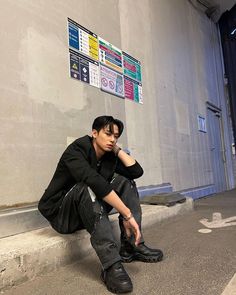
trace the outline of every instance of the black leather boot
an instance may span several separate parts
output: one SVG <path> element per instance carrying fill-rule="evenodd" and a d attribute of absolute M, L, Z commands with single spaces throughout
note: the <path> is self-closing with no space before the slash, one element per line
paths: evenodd
<path fill-rule="evenodd" d="M 101 276 L 102 281 L 106 284 L 107 289 L 111 292 L 117 294 L 132 292 L 133 288 L 132 282 L 129 276 L 125 270 L 121 262 L 119 261 L 117 262 L 107 269 L 102 271 Z"/>
<path fill-rule="evenodd" d="M 125 241 L 121 243 L 120 255 L 122 259 L 122 262 L 124 262 L 128 263 L 134 260 L 136 260 L 146 262 L 151 262 L 149 263 L 161 261 L 163 258 L 163 253 L 161 250 L 157 249 L 152 249 L 148 247 L 143 243 L 141 243 L 137 246 L 132 246 L 129 242 Z"/>

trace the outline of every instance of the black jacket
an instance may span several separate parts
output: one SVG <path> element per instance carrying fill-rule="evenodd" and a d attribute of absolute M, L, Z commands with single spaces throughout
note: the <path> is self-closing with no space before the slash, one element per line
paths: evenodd
<path fill-rule="evenodd" d="M 121 161 L 115 156 L 113 152 L 108 152 L 103 155 L 99 166 L 96 156 L 95 150 L 92 143 L 92 138 L 88 136 L 79 138 L 69 145 L 62 155 L 60 159 L 52 179 L 39 202 L 38 208 L 42 215 L 50 221 L 55 217 L 65 194 L 77 183 L 82 182 L 91 188 L 97 197 L 101 199 L 111 192 L 112 188 L 110 182 L 115 172 L 124 176 L 130 179 L 134 179 L 139 177 L 143 174 L 143 170 L 137 161 L 133 166 L 125 167 Z"/>

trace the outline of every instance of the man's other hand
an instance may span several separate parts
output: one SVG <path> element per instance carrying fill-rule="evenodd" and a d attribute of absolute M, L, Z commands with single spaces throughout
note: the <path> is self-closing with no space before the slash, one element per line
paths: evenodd
<path fill-rule="evenodd" d="M 135 219 L 134 218 L 133 216 L 132 218 L 131 218 L 127 221 L 123 220 L 124 227 L 126 232 L 126 234 L 128 238 L 132 236 L 130 235 L 133 233 L 135 237 L 135 244 L 136 246 L 140 243 L 141 235 L 139 227 Z"/>

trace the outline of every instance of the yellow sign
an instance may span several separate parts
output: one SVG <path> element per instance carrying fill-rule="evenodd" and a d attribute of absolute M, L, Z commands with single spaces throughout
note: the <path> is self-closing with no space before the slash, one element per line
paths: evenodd
<path fill-rule="evenodd" d="M 93 58 L 97 60 L 98 60 L 98 39 L 95 37 L 91 35 L 89 35 L 89 55 Z"/>
<path fill-rule="evenodd" d="M 74 69 L 78 70 L 78 68 L 76 64 L 74 63 L 72 67 Z"/>

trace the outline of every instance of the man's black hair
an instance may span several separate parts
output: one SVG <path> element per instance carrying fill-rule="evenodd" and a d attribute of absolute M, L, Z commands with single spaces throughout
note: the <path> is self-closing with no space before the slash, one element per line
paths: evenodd
<path fill-rule="evenodd" d="M 92 129 L 98 130 L 96 131 L 99 132 L 99 131 L 107 126 L 109 126 L 109 131 L 112 133 L 114 133 L 113 126 L 116 125 L 118 126 L 119 133 L 119 137 L 120 137 L 123 131 L 124 127 L 123 122 L 119 120 L 112 117 L 113 116 L 109 116 L 103 115 L 105 116 L 100 116 L 95 119 L 92 125 Z"/>

